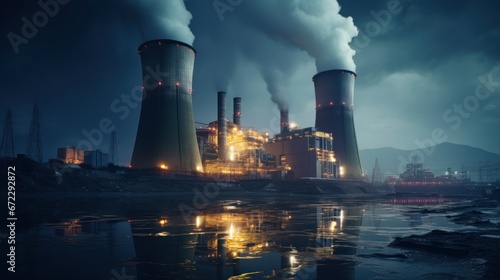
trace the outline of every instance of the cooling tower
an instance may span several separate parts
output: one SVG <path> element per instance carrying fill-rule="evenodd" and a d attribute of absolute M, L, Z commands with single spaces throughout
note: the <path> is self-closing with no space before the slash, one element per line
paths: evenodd
<path fill-rule="evenodd" d="M 356 74 L 353 72 L 345 70 L 328 70 L 316 74 L 313 79 L 315 89 L 316 105 L 316 121 L 315 126 L 320 131 L 333 134 L 333 148 L 339 169 L 339 174 L 341 178 L 362 178 L 362 170 L 358 150 L 353 117 L 353 101 L 354 85 Z"/>
<path fill-rule="evenodd" d="M 226 145 L 227 133 L 226 110 L 226 92 L 222 91 L 218 91 L 218 110 L 217 108 L 218 115 L 218 152 L 218 156 L 220 160 L 227 160 L 226 153 Z"/>
<path fill-rule="evenodd" d="M 233 123 L 240 128 L 241 128 L 241 100 L 243 100 L 239 97 L 234 97 L 233 100 Z"/>
<path fill-rule="evenodd" d="M 131 164 L 133 168 L 153 168 L 158 167 L 178 172 L 203 171 L 195 132 L 192 104 L 192 79 L 194 63 L 196 52 L 190 45 L 178 41 L 162 39 L 149 41 L 140 45 L 138 50 L 141 57 L 143 92 L 143 98 L 139 123 Z"/>

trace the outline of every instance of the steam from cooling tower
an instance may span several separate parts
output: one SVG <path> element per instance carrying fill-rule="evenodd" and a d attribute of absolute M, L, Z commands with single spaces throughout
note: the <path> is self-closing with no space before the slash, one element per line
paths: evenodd
<path fill-rule="evenodd" d="M 144 41 L 149 40 L 163 38 L 168 38 L 186 43 L 192 46 L 195 38 L 189 27 L 192 17 L 191 13 L 187 10 L 183 0 L 131 0 L 111 0 L 111 4 L 117 5 L 123 16 L 128 20 L 137 24 L 141 32 Z"/>
<path fill-rule="evenodd" d="M 251 5 L 244 6 L 249 10 L 245 18 L 246 22 L 268 36 L 307 52 L 312 57 L 316 60 L 317 71 L 319 72 L 331 69 L 343 69 L 355 71 L 355 65 L 353 58 L 355 51 L 348 46 L 354 36 L 358 36 L 358 30 L 351 17 L 345 17 L 339 14 L 341 7 L 337 1 L 327 0 L 313 0 L 303 1 L 277 0 L 275 1 L 252 1 Z"/>
<path fill-rule="evenodd" d="M 288 108 L 289 93 L 284 93 L 284 89 L 296 70 L 303 66 L 307 61 L 297 61 L 298 54 L 294 49 L 305 52 L 315 60 L 316 67 L 318 72 L 333 69 L 343 69 L 355 71 L 355 65 L 353 58 L 355 51 L 348 46 L 353 37 L 357 36 L 358 30 L 351 17 L 345 17 L 340 14 L 341 7 L 336 0 L 310 0 L 306 1 L 290 0 L 284 0 L 266 1 L 262 0 L 245 3 L 245 11 L 238 14 L 238 19 L 246 26 L 250 27 L 243 36 L 247 38 L 241 46 L 245 55 L 256 64 L 265 82 L 272 101 L 277 104 L 281 111 Z M 284 52 L 283 47 L 293 49 Z M 237 31 L 243 33 L 242 28 Z M 293 57 L 288 56 L 293 52 Z"/>

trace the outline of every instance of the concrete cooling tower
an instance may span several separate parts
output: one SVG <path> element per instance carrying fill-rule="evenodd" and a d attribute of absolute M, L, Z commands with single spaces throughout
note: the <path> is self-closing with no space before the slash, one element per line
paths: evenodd
<path fill-rule="evenodd" d="M 313 78 L 315 90 L 316 104 L 316 119 L 315 126 L 320 131 L 331 133 L 333 134 L 333 148 L 335 155 L 340 177 L 345 178 L 357 179 L 362 178 L 363 174 L 359 156 L 353 117 L 353 103 L 354 83 L 357 75 L 354 72 L 346 70 L 328 70 L 316 74 Z"/>
<path fill-rule="evenodd" d="M 172 40 L 162 39 L 149 41 L 140 45 L 138 49 L 141 58 L 143 90 L 143 98 L 139 123 L 131 164 L 133 168 L 158 168 L 187 173 L 195 171 L 203 172 L 199 151 L 197 144 L 192 106 L 192 79 L 194 63 L 196 53 L 192 46 L 182 42 Z"/>

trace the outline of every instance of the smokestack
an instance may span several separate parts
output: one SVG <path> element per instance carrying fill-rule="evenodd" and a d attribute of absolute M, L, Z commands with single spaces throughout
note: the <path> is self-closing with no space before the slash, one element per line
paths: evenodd
<path fill-rule="evenodd" d="M 235 97 L 234 99 L 233 97 L 233 121 L 234 125 L 238 126 L 238 128 L 241 128 L 241 100 L 243 100 L 239 97 Z"/>
<path fill-rule="evenodd" d="M 356 76 L 354 72 L 346 70 L 328 70 L 316 74 L 313 78 L 316 100 L 316 128 L 320 131 L 333 134 L 333 148 L 338 164 L 340 168 L 341 178 L 362 178 L 362 170 L 358 150 L 353 115 L 353 104 L 354 84 Z"/>
<path fill-rule="evenodd" d="M 282 109 L 280 112 L 280 133 L 290 132 L 289 126 L 289 122 L 288 109 Z"/>
<path fill-rule="evenodd" d="M 135 168 L 154 168 L 158 167 L 178 172 L 184 172 L 203 171 L 195 132 L 191 90 L 194 61 L 196 53 L 192 46 L 182 42 L 173 40 L 162 39 L 149 41 L 140 45 L 138 50 L 141 57 L 143 89 L 143 98 L 139 123 L 131 164 Z"/>
<path fill-rule="evenodd" d="M 226 110 L 226 92 L 222 91 L 219 91 L 218 94 L 218 143 L 219 159 L 221 160 L 225 160 L 227 159 L 226 154 L 226 141 L 227 133 Z"/>

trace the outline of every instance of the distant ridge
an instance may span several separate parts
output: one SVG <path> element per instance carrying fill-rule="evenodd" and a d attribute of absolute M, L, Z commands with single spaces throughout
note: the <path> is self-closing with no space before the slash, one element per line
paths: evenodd
<path fill-rule="evenodd" d="M 449 166 L 454 171 L 470 171 L 472 180 L 478 180 L 480 162 L 483 166 L 496 164 L 500 165 L 500 155 L 486 151 L 482 149 L 466 145 L 445 142 L 423 150 L 418 149 L 412 150 L 402 150 L 388 147 L 382 148 L 360 150 L 360 155 L 364 173 L 370 176 L 375 163 L 375 158 L 378 158 L 380 169 L 384 175 L 398 175 L 402 170 L 407 162 L 410 162 L 411 155 L 418 155 L 423 158 L 424 167 L 428 168 L 437 175 L 443 175 Z M 490 173 L 490 177 L 500 178 L 500 171 L 497 170 L 495 175 Z M 483 180 L 487 177 L 483 167 Z"/>

